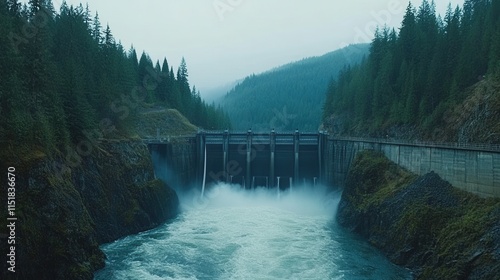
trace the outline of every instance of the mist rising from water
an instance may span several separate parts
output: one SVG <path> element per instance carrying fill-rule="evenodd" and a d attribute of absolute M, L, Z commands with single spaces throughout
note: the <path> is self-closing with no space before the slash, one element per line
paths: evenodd
<path fill-rule="evenodd" d="M 366 243 L 339 228 L 334 221 L 339 200 L 341 194 L 323 186 L 295 186 L 292 191 L 288 190 L 282 191 L 278 199 L 277 189 L 258 188 L 254 190 L 244 190 L 239 185 L 217 184 L 206 188 L 205 195 L 201 198 L 201 186 L 188 193 L 179 193 L 182 210 L 175 219 L 153 230 L 125 238 L 102 247 L 108 258 L 106 268 L 98 273 L 95 279 L 103 280 L 114 279 L 281 279 L 412 279 L 408 272 L 391 264 L 378 252 Z"/>
<path fill-rule="evenodd" d="M 340 198 L 340 192 L 335 192 L 330 188 L 319 185 L 315 186 L 303 185 L 292 190 L 289 189 L 280 191 L 279 196 L 276 188 L 264 188 L 260 187 L 252 190 L 244 189 L 239 185 L 234 185 L 222 183 L 218 183 L 205 191 L 204 195 L 200 197 L 200 190 L 194 190 L 189 193 L 180 196 L 181 204 L 181 209 L 184 211 L 196 210 L 200 208 L 205 209 L 232 208 L 274 208 L 302 215 L 314 215 L 327 216 L 331 218 L 335 217 L 337 208 Z"/>

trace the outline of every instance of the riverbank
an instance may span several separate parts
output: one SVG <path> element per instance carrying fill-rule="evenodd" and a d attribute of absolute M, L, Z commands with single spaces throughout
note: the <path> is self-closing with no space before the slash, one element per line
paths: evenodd
<path fill-rule="evenodd" d="M 94 279 L 94 272 L 104 267 L 106 258 L 99 245 L 114 241 L 120 238 L 154 228 L 177 215 L 180 200 L 172 187 L 180 187 L 172 183 L 159 181 L 160 175 L 155 173 L 151 156 L 147 146 L 140 140 L 156 137 L 158 127 L 161 137 L 196 133 L 196 128 L 185 119 L 178 111 L 159 107 L 141 108 L 140 118 L 133 119 L 131 131 L 112 130 L 104 136 L 102 131 L 93 131 L 77 145 L 64 151 L 53 151 L 49 154 L 40 147 L 25 148 L 21 145 L 7 145 L 0 152 L 0 170 L 7 172 L 9 167 L 15 168 L 16 184 L 15 216 L 17 219 L 15 231 L 15 273 L 8 272 L 9 264 L 5 260 L 7 253 L 3 254 L 0 279 Z M 0 231 L 0 252 L 9 252 L 11 245 L 8 241 L 10 230 L 4 226 Z M 7 205 L 7 188 L 3 187 L 0 190 L 0 200 L 2 205 Z M 0 219 L 7 221 L 7 207 L 1 206 L 0 211 Z"/>
<path fill-rule="evenodd" d="M 124 139 L 94 143 L 92 152 L 76 161 L 69 161 L 67 157 L 49 157 L 41 153 L 28 161 L 24 158 L 14 158 L 10 164 L 16 168 L 16 215 L 18 222 L 16 229 L 16 272 L 6 275 L 7 269 L 3 261 L 2 279 L 93 279 L 93 273 L 104 266 L 105 254 L 100 250 L 99 245 L 132 234 L 151 229 L 176 215 L 178 204 L 177 195 L 172 189 L 154 178 L 153 165 L 146 145 L 139 140 Z M 7 241 L 4 237 L 6 229 L 1 229 L 0 252 L 7 252 Z M 2 211 L 2 220 L 7 215 Z M 2 200 L 8 196 L 2 193 Z"/>
<path fill-rule="evenodd" d="M 108 257 L 108 266 L 96 274 L 96 280 L 122 279 L 399 279 L 404 280 L 411 279 L 408 271 L 394 265 L 377 250 L 356 236 L 339 227 L 333 220 L 340 196 L 338 193 L 330 193 L 331 189 L 311 186 L 297 186 L 292 190 L 282 191 L 278 199 L 276 189 L 259 188 L 252 190 L 244 190 L 238 185 L 230 185 L 222 183 L 207 189 L 203 199 L 183 199 L 183 211 L 174 219 L 153 230 L 127 237 L 101 247 Z"/>
<path fill-rule="evenodd" d="M 345 189 L 338 209 L 338 220 L 341 225 L 361 235 L 387 255 L 394 263 L 410 268 L 417 279 L 495 279 L 500 273 L 500 199 L 484 199 L 456 189 L 433 172 L 419 177 L 397 166 L 382 155 L 372 151 L 366 151 L 359 154 L 353 164 L 347 177 Z"/>

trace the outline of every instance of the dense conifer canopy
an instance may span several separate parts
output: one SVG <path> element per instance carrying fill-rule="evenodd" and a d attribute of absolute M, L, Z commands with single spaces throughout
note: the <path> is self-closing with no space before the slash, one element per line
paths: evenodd
<path fill-rule="evenodd" d="M 132 123 L 137 116 L 138 109 L 146 105 L 157 105 L 177 109 L 195 125 L 208 129 L 218 129 L 230 127 L 229 120 L 220 108 L 207 104 L 201 99 L 198 91 L 189 85 L 186 61 L 182 62 L 176 78 L 166 59 L 161 67 L 158 61 L 155 68 L 147 53 L 143 53 L 139 60 L 134 47 L 126 52 L 118 39 L 114 37 L 109 24 L 104 29 L 100 22 L 98 13 L 91 14 L 89 7 L 63 5 L 57 14 L 50 0 L 30 0 L 27 5 L 22 6 L 15 0 L 0 0 L 0 139 L 16 145 L 35 146 L 47 151 L 63 150 L 85 139 L 85 131 L 99 128 L 103 122 L 114 125 L 120 135 L 133 135 Z"/>
<path fill-rule="evenodd" d="M 434 2 L 424 0 L 420 7 L 408 6 L 399 32 L 385 27 L 378 28 L 371 46 L 369 57 L 360 65 L 344 68 L 337 81 L 333 81 L 329 87 L 323 115 L 324 121 L 333 116 L 346 121 L 339 132 L 366 131 L 374 136 L 388 127 L 396 125 L 415 125 L 427 130 L 439 124 L 446 110 L 464 99 L 464 89 L 476 83 L 487 75 L 498 75 L 500 71 L 500 0 L 466 0 L 462 8 L 449 6 L 444 18 L 436 15 Z"/>

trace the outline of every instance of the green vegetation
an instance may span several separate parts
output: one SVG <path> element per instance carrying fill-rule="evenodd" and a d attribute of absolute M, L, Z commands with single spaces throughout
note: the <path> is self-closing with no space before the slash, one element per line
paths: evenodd
<path fill-rule="evenodd" d="M 122 139 L 102 142 L 99 149 L 84 159 L 80 165 L 63 174 L 58 174 L 54 167 L 54 160 L 45 157 L 32 161 L 28 167 L 26 163 L 16 169 L 17 185 L 15 214 L 21 222 L 16 224 L 17 266 L 24 268 L 17 271 L 18 279 L 92 279 L 95 271 L 105 265 L 105 256 L 99 248 L 99 244 L 112 241 L 125 236 L 150 229 L 177 214 L 178 200 L 176 193 L 162 182 L 154 178 L 154 172 L 148 149 L 143 142 Z M 0 211 L 0 218 L 7 219 L 7 206 Z M 7 251 L 8 242 L 0 242 L 0 251 Z M 0 235 L 7 236 L 8 228 L 1 228 Z M 0 188 L 0 197 L 7 198 L 7 193 Z M 0 165 L 3 170 L 7 169 L 3 162 Z"/>
<path fill-rule="evenodd" d="M 332 128 L 335 133 L 366 136 L 385 137 L 391 128 L 399 126 L 416 127 L 431 134 L 432 129 L 442 123 L 445 113 L 466 98 L 466 89 L 485 77 L 499 77 L 500 70 L 500 0 L 466 0 L 462 8 L 449 7 L 444 18 L 436 16 L 434 3 L 424 0 L 417 10 L 410 4 L 407 9 L 399 33 L 385 27 L 378 29 L 372 42 L 369 55 L 360 65 L 344 67 L 337 81 L 331 83 L 327 92 L 328 95 L 323 114 L 324 123 L 331 123 L 334 118 L 339 126 Z"/>
<path fill-rule="evenodd" d="M 168 116 L 166 128 L 177 133 L 194 132 L 197 128 L 191 123 L 204 128 L 217 128 L 228 127 L 228 120 L 221 109 L 202 101 L 197 90 L 189 85 L 186 63 L 182 62 L 176 75 L 165 60 L 162 67 L 154 66 L 145 52 L 139 60 L 133 47 L 128 52 L 115 40 L 109 27 L 102 28 L 97 13 L 93 18 L 88 7 L 62 5 L 60 12 L 56 13 L 50 0 L 31 0 L 22 7 L 17 0 L 0 0 L 0 146 L 1 167 L 16 166 L 16 215 L 21 222 L 17 225 L 16 256 L 18 270 L 15 279 L 92 279 L 94 272 L 105 265 L 105 256 L 99 248 L 99 244 L 154 227 L 175 215 L 179 203 L 173 190 L 154 178 L 154 172 L 147 148 L 138 138 L 143 136 L 137 128 L 143 118 L 153 117 L 159 120 L 150 125 L 165 125 L 158 119 Z M 7 188 L 0 188 L 0 199 L 6 206 Z M 1 238 L 0 250 L 6 252 L 9 244 Z M 0 209 L 0 217 L 5 221 L 7 214 L 7 207 Z M 3 237 L 7 231 L 5 227 L 0 232 Z"/>
<path fill-rule="evenodd" d="M 500 237 L 497 233 L 500 229 L 500 199 L 494 198 L 484 199 L 453 187 L 433 173 L 418 177 L 399 167 L 381 154 L 373 151 L 362 151 L 356 158 L 350 171 L 340 206 L 338 219 L 341 224 L 363 235 L 374 245 L 384 251 L 391 260 L 400 265 L 404 265 L 414 270 L 417 279 L 494 279 L 500 271 L 498 246 L 500 246 Z"/>
<path fill-rule="evenodd" d="M 422 279 L 428 279 L 431 275 L 441 279 L 452 276 L 459 278 L 464 276 L 469 268 L 468 260 L 489 265 L 495 265 L 495 261 L 488 249 L 494 246 L 493 237 L 489 231 L 498 220 L 498 214 L 500 214 L 500 199 L 481 199 L 473 195 L 464 192 L 460 192 L 463 199 L 463 205 L 455 212 L 453 218 L 445 215 L 439 217 L 443 226 L 436 230 L 436 252 L 438 252 L 436 259 L 448 264 L 446 267 L 441 267 L 434 269 L 430 267 L 426 267 L 422 275 Z"/>
<path fill-rule="evenodd" d="M 321 106 L 324 102 L 328 82 L 337 77 L 340 70 L 347 64 L 357 64 L 368 52 L 368 45 L 353 45 L 343 49 L 318 57 L 309 58 L 277 68 L 259 75 L 251 75 L 228 92 L 221 102 L 231 119 L 235 129 L 244 130 L 249 128 L 268 131 L 272 128 L 283 131 L 290 131 L 296 129 L 311 131 L 318 130 L 321 120 Z"/>
<path fill-rule="evenodd" d="M 18 246 L 18 260 L 25 268 L 18 271 L 19 279 L 30 279 L 34 277 L 41 279 L 49 279 L 46 275 L 58 279 L 91 279 L 94 271 L 104 266 L 105 256 L 99 249 L 94 230 L 94 223 L 89 215 L 80 195 L 76 190 L 69 177 L 61 178 L 47 176 L 41 169 L 48 168 L 45 166 L 40 169 L 31 169 L 31 178 L 36 186 L 31 188 L 25 192 L 18 192 L 18 205 L 17 214 L 22 223 L 19 223 L 18 233 L 19 243 L 24 246 Z M 18 183 L 28 183 L 22 181 Z"/>
<path fill-rule="evenodd" d="M 134 134 L 134 123 L 144 107 L 155 105 L 176 109 L 188 118 L 194 125 L 208 129 L 227 128 L 230 124 L 222 109 L 202 101 L 196 88 L 189 85 L 187 63 L 183 60 L 176 74 L 165 58 L 162 65 L 158 61 L 155 66 L 146 52 L 139 59 L 133 46 L 128 52 L 113 35 L 109 26 L 102 27 L 97 13 L 93 16 L 88 7 L 62 5 L 60 12 L 56 13 L 50 0 L 30 0 L 27 5 L 22 5 L 16 0 L 0 0 L 0 137 L 3 146 L 18 150 L 39 150 L 48 155 L 65 152 L 88 137 L 87 131 L 98 130 L 105 137 L 127 137 Z"/>
<path fill-rule="evenodd" d="M 141 138 L 156 138 L 158 132 L 162 138 L 171 136 L 192 135 L 197 132 L 197 128 L 188 121 L 184 116 L 174 109 L 169 109 L 165 110 L 156 110 L 143 112 L 140 118 L 138 118 L 135 125 L 137 132 Z"/>
<path fill-rule="evenodd" d="M 350 170 L 346 183 L 355 191 L 349 193 L 348 197 L 355 206 L 362 210 L 366 210 L 371 206 L 377 206 L 396 192 L 403 186 L 405 186 L 415 180 L 416 175 L 406 170 L 401 168 L 397 165 L 389 160 L 380 153 L 372 151 L 367 151 L 358 154 Z M 359 180 L 360 177 L 365 178 L 364 180 Z"/>

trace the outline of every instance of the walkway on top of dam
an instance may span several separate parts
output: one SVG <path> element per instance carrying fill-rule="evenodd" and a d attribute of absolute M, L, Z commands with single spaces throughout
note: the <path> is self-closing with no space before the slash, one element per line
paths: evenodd
<path fill-rule="evenodd" d="M 272 140 L 277 145 L 293 145 L 296 138 L 299 145 L 318 145 L 318 140 L 320 136 L 326 139 L 329 134 L 322 132 L 300 132 L 297 130 L 293 132 L 277 132 L 273 131 L 267 132 L 254 132 L 251 130 L 244 132 L 236 132 L 225 130 L 227 131 L 201 131 L 196 134 L 172 136 L 158 136 L 155 138 L 151 138 L 141 139 L 147 144 L 164 144 L 174 142 L 184 141 L 197 138 L 197 136 L 203 136 L 205 143 L 210 145 L 219 144 L 223 144 L 226 139 L 229 145 L 240 145 L 247 144 L 251 139 L 252 145 L 269 144 Z"/>
<path fill-rule="evenodd" d="M 203 132 L 198 133 L 205 136 L 206 144 L 222 144 L 227 137 L 228 144 L 246 144 L 251 136 L 252 144 L 256 145 L 261 144 L 269 144 L 275 136 L 275 145 L 294 145 L 294 137 L 298 136 L 299 145 L 318 145 L 318 135 L 327 135 L 321 132 L 300 132 L 297 130 L 294 132 L 278 132 L 272 131 L 269 133 L 255 133 L 250 130 L 246 132 L 231 132 L 227 131 L 221 132 Z"/>
<path fill-rule="evenodd" d="M 324 134 L 328 140 L 371 143 L 376 144 L 390 144 L 406 146 L 413 146 L 433 148 L 438 148 L 475 151 L 496 152 L 500 152 L 500 144 L 444 142 L 439 142 L 412 140 L 405 140 L 390 138 L 373 138 L 351 137 L 344 137 L 332 136 L 323 131 L 315 132 L 307 132 L 294 131 L 290 132 L 274 132 L 278 137 L 275 144 L 293 144 L 293 136 L 298 132 L 300 136 L 300 145 L 314 145 L 317 138 L 318 134 Z M 164 144 L 176 141 L 183 141 L 189 139 L 195 139 L 198 133 L 207 135 L 207 144 L 222 144 L 223 139 L 223 135 L 226 131 L 201 131 L 196 134 L 180 135 L 158 136 L 155 138 L 143 138 L 142 141 L 147 144 Z M 230 144 L 245 144 L 247 140 L 246 136 L 251 132 L 253 136 L 254 143 L 269 143 L 271 132 L 253 132 L 249 131 L 245 132 L 240 131 L 238 132 L 228 131 Z"/>

